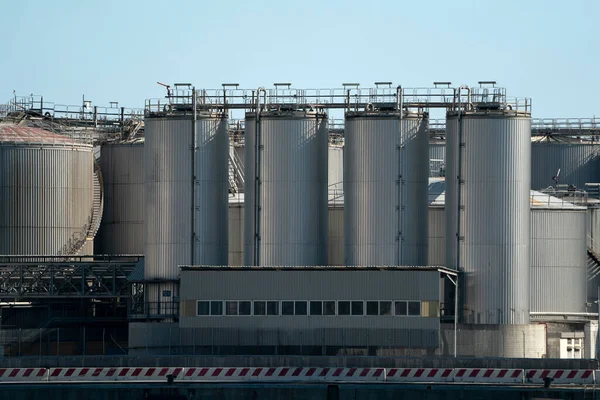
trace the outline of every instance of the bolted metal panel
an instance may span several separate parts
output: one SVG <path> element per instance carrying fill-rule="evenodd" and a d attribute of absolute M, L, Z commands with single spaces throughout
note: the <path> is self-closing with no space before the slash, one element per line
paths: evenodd
<path fill-rule="evenodd" d="M 193 141 L 193 121 L 192 117 L 147 118 L 145 122 L 145 194 L 146 216 L 145 255 L 145 279 L 176 279 L 179 274 L 179 265 L 188 265 L 196 263 L 207 265 L 226 265 L 228 258 L 228 134 L 226 117 L 220 114 L 211 114 L 197 118 L 195 138 L 196 145 L 192 157 Z M 192 180 L 194 180 L 194 192 L 192 205 Z"/>
<path fill-rule="evenodd" d="M 527 116 L 516 116 L 512 114 L 494 111 L 487 113 L 466 113 L 462 115 L 461 177 L 460 196 L 457 190 L 459 122 L 456 113 L 447 114 L 447 177 L 446 181 L 447 233 L 447 267 L 456 267 L 457 231 L 460 241 L 459 267 L 464 273 L 465 280 L 463 287 L 464 301 L 463 318 L 465 322 L 474 323 L 524 324 L 529 322 L 530 234 L 530 206 L 529 202 L 531 155 L 531 119 Z M 457 230 L 458 199 L 460 198 L 460 231 Z"/>
<path fill-rule="evenodd" d="M 586 292 L 586 210 L 534 209 L 531 212 L 531 312 L 557 312 L 574 313 L 585 312 Z"/>
<path fill-rule="evenodd" d="M 64 137 L 48 142 L 38 134 L 45 135 L 45 131 L 28 128 L 27 132 L 34 134 L 36 141 L 29 140 L 6 142 L 0 141 L 0 254 L 11 255 L 48 255 L 71 254 L 79 249 L 72 248 L 88 232 L 93 212 L 93 146 L 68 142 Z M 49 133 L 51 138 L 58 136 Z"/>
<path fill-rule="evenodd" d="M 578 188 L 585 189 L 585 183 L 600 182 L 600 144 L 586 143 L 534 142 L 532 145 L 532 158 L 531 183 L 534 190 L 556 185 L 552 179 L 560 168 L 559 180 L 559 184 L 563 184 L 574 185 Z"/>
<path fill-rule="evenodd" d="M 429 239 L 428 250 L 428 255 L 429 265 L 440 266 L 444 266 L 445 260 L 445 248 L 446 244 L 445 233 L 445 226 L 446 222 L 445 209 L 443 206 L 430 206 L 428 211 L 429 213 L 429 228 L 428 235 Z"/>
<path fill-rule="evenodd" d="M 100 159 L 100 163 L 104 184 L 104 197 L 105 195 L 103 218 L 96 240 L 96 254 L 144 254 L 144 176 L 144 141 L 127 143 L 121 142 L 102 146 Z"/>
<path fill-rule="evenodd" d="M 255 187 L 256 177 L 255 168 L 256 118 L 254 114 L 246 114 L 245 197 L 244 257 L 246 265 L 255 265 L 254 247 L 257 230 L 259 230 L 258 265 L 327 265 L 327 178 L 328 132 L 326 115 L 307 111 L 278 113 L 263 113 L 260 117 L 260 168 L 259 172 L 260 184 L 259 199 L 256 199 Z M 255 225 L 257 201 L 259 209 L 259 227 Z"/>
<path fill-rule="evenodd" d="M 428 120 L 426 115 L 407 114 L 401 119 L 399 113 L 365 113 L 347 113 L 345 125 L 344 190 L 345 209 L 344 216 L 345 264 L 350 266 L 357 265 L 427 265 L 428 213 L 427 209 L 428 171 L 428 141 L 427 130 Z M 402 131 L 399 125 L 402 119 Z"/>

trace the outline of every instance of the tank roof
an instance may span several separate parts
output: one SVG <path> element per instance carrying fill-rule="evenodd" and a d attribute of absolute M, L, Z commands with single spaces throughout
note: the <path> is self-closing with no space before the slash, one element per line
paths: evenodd
<path fill-rule="evenodd" d="M 82 147 L 92 148 L 91 145 L 80 143 L 66 136 L 58 134 L 39 128 L 3 123 L 0 126 L 0 143 L 5 144 L 37 144 L 60 145 L 70 145 Z"/>

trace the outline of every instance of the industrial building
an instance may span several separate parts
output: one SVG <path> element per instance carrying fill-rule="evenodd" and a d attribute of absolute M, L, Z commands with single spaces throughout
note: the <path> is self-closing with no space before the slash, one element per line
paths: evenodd
<path fill-rule="evenodd" d="M 216 90 L 197 90 L 188 84 L 168 88 L 166 97 L 146 101 L 144 116 L 120 107 L 103 119 L 96 107 L 84 104 L 79 115 L 65 115 L 34 102 L 2 117 L 0 159 L 3 171 L 18 170 L 17 179 L 2 175 L 4 216 L 15 220 L 0 221 L 0 247 L 7 256 L 0 268 L 20 274 L 0 273 L 0 300 L 26 303 L 25 310 L 37 309 L 41 303 L 81 304 L 78 313 L 65 314 L 71 323 L 109 320 L 96 317 L 99 309 L 122 331 L 116 343 L 129 354 L 363 355 L 400 356 L 451 355 L 538 358 L 596 358 L 598 291 L 600 283 L 600 228 L 597 213 L 596 120 L 576 125 L 531 119 L 531 99 L 510 100 L 493 82 L 481 82 L 478 87 L 439 85 L 425 90 L 394 87 L 388 82 L 380 82 L 367 90 L 352 84 L 329 90 L 292 89 L 289 84 L 278 84 L 272 89 L 247 90 L 228 85 Z M 19 333 L 19 354 L 42 353 L 42 342 L 60 339 L 42 334 L 25 338 Z M 4 307 L 1 312 L 15 320 L 31 318 L 33 312 Z M 64 220 L 44 218 L 59 205 L 66 203 Z M 444 122 L 428 119 L 431 109 L 445 110 Z M 15 355 L 15 340 L 4 340 L 5 354 Z M 86 339 L 70 351 L 91 352 Z M 329 121 L 332 111 L 344 112 L 343 122 Z M 22 341 L 40 341 L 39 347 L 22 349 Z M 55 181 L 56 171 L 64 171 L 70 182 Z M 67 129 L 61 120 L 74 120 Z M 48 256 L 40 261 L 25 257 Z"/>

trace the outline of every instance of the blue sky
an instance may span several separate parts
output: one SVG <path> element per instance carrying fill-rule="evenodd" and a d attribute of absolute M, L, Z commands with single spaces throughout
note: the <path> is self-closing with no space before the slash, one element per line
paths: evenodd
<path fill-rule="evenodd" d="M 433 81 L 451 81 L 455 84 L 475 85 L 479 80 L 495 80 L 512 95 L 532 97 L 534 117 L 600 117 L 600 80 L 597 75 L 600 64 L 599 0 L 555 0 L 453 1 L 281 1 L 170 1 L 2 0 L 0 4 L 0 35 L 2 42 L 0 61 L 0 103 L 9 100 L 14 89 L 20 95 L 43 94 L 46 100 L 64 104 L 79 104 L 83 93 L 97 105 L 106 105 L 112 100 L 129 107 L 142 107 L 145 98 L 162 96 L 165 92 L 156 82 L 193 82 L 197 87 L 214 88 L 225 82 L 238 82 L 244 88 L 267 86 L 279 81 L 292 82 L 294 87 L 340 87 L 342 82 L 357 82 L 370 87 L 374 81 L 392 81 L 405 87 L 430 86 Z"/>

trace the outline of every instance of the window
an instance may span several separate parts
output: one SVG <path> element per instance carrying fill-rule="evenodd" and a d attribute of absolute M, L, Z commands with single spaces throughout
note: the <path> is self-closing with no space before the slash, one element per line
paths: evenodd
<path fill-rule="evenodd" d="M 391 301 L 381 301 L 379 305 L 379 310 L 380 314 L 378 315 L 392 315 L 392 310 Z"/>
<path fill-rule="evenodd" d="M 251 315 L 251 302 L 249 301 L 239 301 L 239 315 L 241 315 L 246 316 Z"/>
<path fill-rule="evenodd" d="M 279 302 L 277 301 L 267 301 L 267 315 L 279 315 Z"/>
<path fill-rule="evenodd" d="M 323 315 L 336 315 L 336 312 L 335 301 L 324 301 L 323 304 Z"/>
<path fill-rule="evenodd" d="M 236 301 L 226 301 L 226 315 L 238 315 L 238 302 Z"/>
<path fill-rule="evenodd" d="M 204 316 L 209 315 L 209 301 L 198 301 L 197 304 L 197 315 L 200 316 Z"/>
<path fill-rule="evenodd" d="M 295 315 L 307 315 L 307 302 L 305 301 L 296 301 L 295 304 Z"/>
<path fill-rule="evenodd" d="M 338 301 L 338 315 L 350 315 L 350 302 L 348 301 Z"/>
<path fill-rule="evenodd" d="M 421 314 L 421 306 L 420 301 L 409 301 L 408 304 L 408 315 L 411 316 L 420 316 Z"/>
<path fill-rule="evenodd" d="M 310 301 L 310 315 L 323 315 L 323 303 L 320 301 Z"/>
<path fill-rule="evenodd" d="M 266 315 L 266 302 L 264 301 L 254 301 L 253 306 L 254 306 L 253 313 L 254 315 L 259 316 Z"/>
<path fill-rule="evenodd" d="M 352 301 L 352 315 L 356 316 L 360 315 L 364 315 L 364 305 L 362 301 Z"/>
<path fill-rule="evenodd" d="M 210 304 L 210 315 L 216 316 L 223 315 L 223 305 L 222 301 L 211 301 Z"/>
<path fill-rule="evenodd" d="M 396 301 L 395 304 L 395 315 L 400 316 L 406 316 L 407 314 L 407 302 L 405 301 Z"/>
<path fill-rule="evenodd" d="M 282 315 L 294 315 L 294 302 L 292 301 L 282 301 Z"/>
<path fill-rule="evenodd" d="M 367 301 L 366 308 L 366 314 L 369 315 L 379 315 L 379 302 L 377 301 Z"/>

